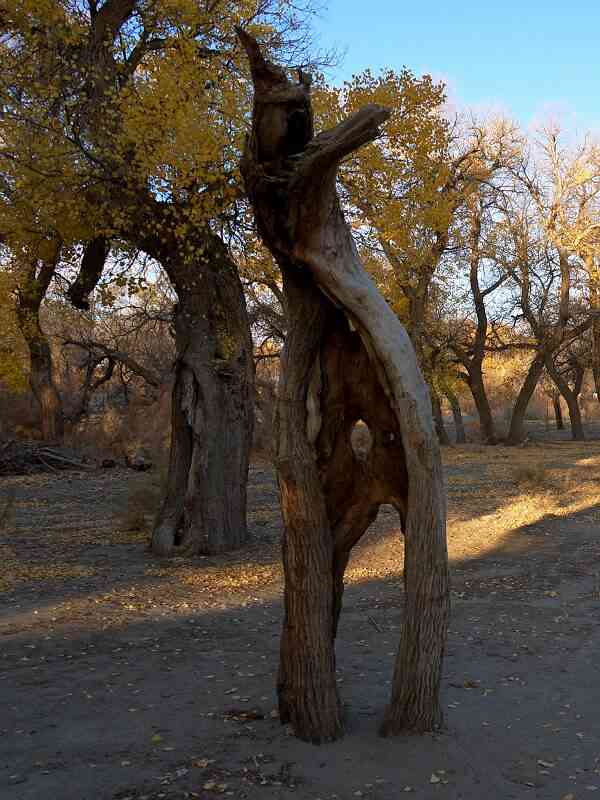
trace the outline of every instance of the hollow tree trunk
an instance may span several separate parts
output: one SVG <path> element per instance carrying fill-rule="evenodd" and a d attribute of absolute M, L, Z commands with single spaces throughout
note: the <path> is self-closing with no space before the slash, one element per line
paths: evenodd
<path fill-rule="evenodd" d="M 260 234 L 283 270 L 288 312 L 296 305 L 283 364 L 278 413 L 278 470 L 285 526 L 286 618 L 282 647 L 279 693 L 283 719 L 293 722 L 297 736 L 315 741 L 334 738 L 341 732 L 338 697 L 332 684 L 333 644 L 343 585 L 343 572 L 352 546 L 359 540 L 382 501 L 392 503 L 400 513 L 405 535 L 405 602 L 404 629 L 394 675 L 392 699 L 381 731 L 387 734 L 406 729 L 424 732 L 442 723 L 439 689 L 449 609 L 445 508 L 440 452 L 432 418 L 431 401 L 408 334 L 364 270 L 336 194 L 336 175 L 340 160 L 376 137 L 389 112 L 377 106 L 368 106 L 333 129 L 313 138 L 309 83 L 301 73 L 299 84 L 291 84 L 282 70 L 266 61 L 252 37 L 238 30 L 249 57 L 255 89 L 252 132 L 241 167 Z M 361 418 L 371 429 L 372 447 L 364 461 L 352 452 L 351 428 Z M 324 305 L 325 323 L 321 331 L 303 308 Z M 334 602 L 327 602 L 322 591 L 308 598 L 306 590 L 322 581 Z M 318 557 L 308 559 L 310 548 L 317 548 Z M 314 299 L 313 286 L 320 289 L 323 296 Z"/>
<path fill-rule="evenodd" d="M 175 284 L 179 299 L 175 315 L 176 362 L 172 404 L 172 428 L 170 458 L 166 494 L 154 528 L 151 546 L 154 554 L 167 556 L 182 552 L 214 554 L 241 546 L 247 540 L 246 517 L 246 487 L 253 427 L 253 367 L 252 346 L 243 293 L 237 270 L 222 242 L 213 239 L 210 243 L 209 259 L 194 272 L 171 262 L 167 269 Z"/>
<path fill-rule="evenodd" d="M 437 394 L 432 393 L 432 410 L 436 432 L 439 441 L 441 445 L 446 446 L 450 445 L 450 438 L 447 432 L 444 421 L 440 399 Z"/>
<path fill-rule="evenodd" d="M 556 430 L 564 430 L 564 424 L 560 399 L 560 395 L 553 395 L 552 398 L 553 406 L 555 417 Z"/>
<path fill-rule="evenodd" d="M 496 444 L 498 440 L 495 427 L 493 416 L 489 402 L 480 366 L 474 365 L 469 365 L 468 378 L 468 383 L 477 411 L 480 423 L 481 437 L 484 443 L 492 445 Z"/>
<path fill-rule="evenodd" d="M 527 408 L 543 371 L 544 365 L 544 354 L 538 353 L 531 363 L 514 405 L 511 418 L 509 432 L 507 438 L 506 443 L 510 445 L 516 445 L 521 443 L 524 438 L 524 421 Z"/>
<path fill-rule="evenodd" d="M 450 390 L 446 390 L 445 394 L 449 402 L 452 411 L 455 429 L 456 444 L 461 444 L 466 443 L 466 436 L 462 414 L 460 403 L 455 393 Z"/>

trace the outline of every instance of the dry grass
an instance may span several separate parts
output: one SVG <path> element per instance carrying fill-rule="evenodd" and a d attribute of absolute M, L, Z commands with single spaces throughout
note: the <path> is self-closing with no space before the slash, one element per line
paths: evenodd
<path fill-rule="evenodd" d="M 472 558 L 496 549 L 516 545 L 524 531 L 544 533 L 550 521 L 577 515 L 581 522 L 597 525 L 600 520 L 600 442 L 533 445 L 523 448 L 492 447 L 474 450 L 469 447 L 456 448 L 444 454 L 446 465 L 450 470 L 448 481 L 449 515 L 448 535 L 450 556 L 453 561 Z"/>
<path fill-rule="evenodd" d="M 529 491 L 543 491 L 555 488 L 555 484 L 553 482 L 548 469 L 544 465 L 528 463 L 521 464 L 519 463 L 512 467 L 511 477 L 517 488 Z"/>
<path fill-rule="evenodd" d="M 469 445 L 444 448 L 443 456 L 447 477 L 448 499 L 448 547 L 450 562 L 455 565 L 493 554 L 525 552 L 531 545 L 530 536 L 536 534 L 550 542 L 562 524 L 575 520 L 577 525 L 597 527 L 600 523 L 600 442 L 532 445 L 518 448 Z M 398 578 L 402 573 L 404 544 L 397 518 L 391 511 L 380 514 L 373 531 L 357 545 L 346 573 L 348 584 L 388 577 Z M 397 535 L 378 536 L 376 530 L 397 530 Z"/>

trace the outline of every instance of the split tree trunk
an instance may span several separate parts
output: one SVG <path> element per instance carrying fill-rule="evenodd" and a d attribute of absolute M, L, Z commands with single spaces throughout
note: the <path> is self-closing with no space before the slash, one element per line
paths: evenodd
<path fill-rule="evenodd" d="M 366 530 L 382 502 L 392 503 L 399 511 L 406 541 L 404 629 L 395 669 L 391 702 L 382 728 L 385 734 L 435 729 L 442 722 L 439 689 L 449 610 L 448 567 L 445 531 L 446 511 L 439 446 L 433 425 L 431 401 L 408 334 L 364 270 L 337 198 L 336 178 L 339 161 L 376 137 L 389 112 L 377 106 L 368 106 L 333 129 L 313 138 L 309 83 L 301 73 L 299 84 L 291 84 L 282 70 L 264 59 L 254 39 L 238 30 L 249 57 L 255 89 L 252 132 L 241 167 L 259 232 L 282 269 L 290 326 L 283 360 L 277 415 L 277 466 L 284 520 L 285 618 L 279 677 L 280 716 L 292 724 L 297 735 L 312 741 L 330 740 L 341 734 L 340 705 L 335 684 L 334 640 L 341 603 L 344 571 L 351 549 Z M 359 456 L 352 450 L 351 429 L 361 419 L 371 428 L 372 445 L 368 454 Z"/>
<path fill-rule="evenodd" d="M 571 429 L 571 436 L 574 441 L 585 441 L 585 436 L 579 404 L 579 396 L 583 379 L 583 373 L 580 377 L 574 390 L 572 390 L 566 378 L 562 376 L 550 356 L 546 363 L 547 370 L 554 383 L 567 404 L 569 414 Z"/>
<path fill-rule="evenodd" d="M 174 283 L 179 299 L 175 315 L 176 362 L 172 404 L 172 428 L 170 458 L 166 494 L 153 531 L 151 548 L 157 555 L 168 556 L 183 552 L 213 554 L 240 547 L 246 540 L 246 488 L 253 428 L 253 364 L 252 345 L 243 293 L 237 270 L 222 242 L 216 237 L 204 243 L 208 259 L 194 270 L 172 261 L 163 264 Z"/>

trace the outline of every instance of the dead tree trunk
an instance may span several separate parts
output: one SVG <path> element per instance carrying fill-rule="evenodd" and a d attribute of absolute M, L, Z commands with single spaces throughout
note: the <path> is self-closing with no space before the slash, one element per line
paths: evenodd
<path fill-rule="evenodd" d="M 455 429 L 455 438 L 457 444 L 462 444 L 467 442 L 460 403 L 458 398 L 454 392 L 448 389 L 446 389 L 445 393 L 452 411 Z"/>
<path fill-rule="evenodd" d="M 238 31 L 250 59 L 255 90 L 252 132 L 241 167 L 260 234 L 282 268 L 290 325 L 283 360 L 277 412 L 277 466 L 284 523 L 285 615 L 278 686 L 281 720 L 292 724 L 299 737 L 317 742 L 337 738 L 343 729 L 335 679 L 334 640 L 341 603 L 344 570 L 351 550 L 373 520 L 381 503 L 392 503 L 399 511 L 406 541 L 404 630 L 395 670 L 392 697 L 382 729 L 384 733 L 431 730 L 442 723 L 439 689 L 449 610 L 445 509 L 440 453 L 431 413 L 431 402 L 408 335 L 363 268 L 336 194 L 336 174 L 341 160 L 376 137 L 389 112 L 377 106 L 366 107 L 333 129 L 313 138 L 309 82 L 301 73 L 299 84 L 291 84 L 282 70 L 266 61 L 252 37 Z M 355 455 L 350 436 L 358 419 L 370 427 L 372 445 L 368 454 Z"/>
<path fill-rule="evenodd" d="M 213 237 L 202 241 L 207 261 L 194 270 L 189 265 L 165 258 L 162 263 L 174 283 L 179 299 L 175 315 L 176 364 L 172 403 L 172 427 L 169 469 L 166 494 L 153 531 L 151 548 L 157 555 L 168 556 L 183 552 L 213 554 L 240 547 L 247 540 L 246 517 L 246 488 L 253 427 L 253 362 L 252 345 L 242 288 L 237 269 L 220 239 Z"/>

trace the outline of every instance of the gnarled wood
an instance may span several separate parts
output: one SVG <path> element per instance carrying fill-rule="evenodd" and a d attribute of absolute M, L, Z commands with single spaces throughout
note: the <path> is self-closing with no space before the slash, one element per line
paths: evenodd
<path fill-rule="evenodd" d="M 405 574 L 406 596 L 404 631 L 396 666 L 392 698 L 382 731 L 429 730 L 440 724 L 439 686 L 449 607 L 444 495 L 439 447 L 433 424 L 430 399 L 408 335 L 363 268 L 336 194 L 336 175 L 340 160 L 376 137 L 389 112 L 376 105 L 367 106 L 334 128 L 313 138 L 309 82 L 303 74 L 296 85 L 288 81 L 283 71 L 266 61 L 252 37 L 238 31 L 250 61 L 255 87 L 253 126 L 241 167 L 260 233 L 282 268 L 290 325 L 283 364 L 278 407 L 277 464 L 285 528 L 286 619 L 282 643 L 279 690 L 281 720 L 292 722 L 298 736 L 318 742 L 336 737 L 342 731 L 335 683 L 333 644 L 341 602 L 344 570 L 351 550 L 375 516 L 381 502 L 393 503 L 400 513 L 406 540 Z M 351 429 L 359 418 L 370 426 L 373 445 L 365 460 L 352 451 Z"/>
<path fill-rule="evenodd" d="M 52 352 L 48 339 L 41 326 L 40 317 L 40 308 L 53 277 L 59 260 L 62 243 L 58 238 L 45 243 L 46 247 L 39 247 L 42 251 L 46 250 L 44 258 L 39 258 L 33 253 L 23 272 L 17 294 L 16 316 L 18 325 L 29 350 L 30 360 L 30 373 L 29 380 L 32 391 L 40 410 L 40 419 L 43 438 L 48 441 L 61 440 L 64 434 L 64 417 L 61 397 L 54 380 Z"/>
<path fill-rule="evenodd" d="M 169 556 L 179 553 L 218 553 L 241 546 L 247 539 L 246 516 L 246 487 L 253 428 L 253 369 L 252 346 L 242 288 L 237 270 L 225 246 L 218 237 L 206 236 L 202 242 L 206 260 L 195 269 L 188 264 L 177 260 L 177 251 L 167 254 L 158 253 L 177 291 L 180 301 L 175 312 L 176 372 L 172 398 L 172 425 L 169 469 L 166 494 L 152 534 L 152 551 L 158 555 Z"/>

